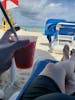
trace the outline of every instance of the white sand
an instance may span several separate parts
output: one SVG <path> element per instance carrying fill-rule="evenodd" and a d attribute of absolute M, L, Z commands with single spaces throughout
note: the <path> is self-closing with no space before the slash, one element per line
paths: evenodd
<path fill-rule="evenodd" d="M 51 53 L 47 50 L 49 50 L 49 46 L 48 41 L 45 35 L 42 34 L 44 33 L 35 32 L 31 32 L 25 31 L 21 29 L 21 30 L 16 33 L 20 36 L 22 36 L 20 35 L 27 37 L 28 40 L 29 38 L 32 42 L 32 38 L 35 40 L 37 36 L 36 50 L 35 51 L 34 62 L 36 59 L 43 58 L 47 58 L 60 60 L 61 57 L 62 56 L 57 54 Z M 27 80 L 31 73 L 32 69 L 23 70 L 21 69 L 17 69 L 16 67 L 15 71 L 16 69 L 16 80 L 14 85 L 10 91 L 9 93 L 9 90 L 6 94 L 5 100 L 8 100 L 9 96 L 15 92 L 16 91 L 20 90 L 23 86 Z M 0 82 L 2 88 L 4 85 L 5 85 L 8 80 L 9 74 L 8 75 L 9 71 L 8 71 L 3 74 L 1 79 L 2 79 Z M 0 36 L 2 37 L 3 32 L 0 30 L 0 34 L 1 32 Z"/>

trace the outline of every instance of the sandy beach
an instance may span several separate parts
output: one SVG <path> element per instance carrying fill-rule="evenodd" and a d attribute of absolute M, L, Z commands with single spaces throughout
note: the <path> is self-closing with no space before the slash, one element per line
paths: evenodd
<path fill-rule="evenodd" d="M 60 60 L 62 55 L 54 54 L 56 53 L 51 53 L 49 50 L 49 46 L 48 41 L 45 35 L 42 34 L 44 33 L 36 32 L 31 32 L 25 31 L 21 29 L 21 30 L 17 32 L 18 36 L 25 36 L 25 39 L 30 39 L 32 41 L 37 38 L 36 47 L 35 52 L 34 61 L 34 63 L 37 59 L 44 58 L 47 59 L 45 58 Z M 16 79 L 14 84 L 12 88 L 9 93 L 7 91 L 5 95 L 5 100 L 9 100 L 8 99 L 14 92 L 19 91 L 20 91 L 23 86 L 26 82 L 32 72 L 32 68 L 30 69 L 26 69 L 26 70 L 15 68 L 16 75 Z M 2 74 L 0 81 L 0 86 L 1 88 L 5 85 L 9 78 L 9 69 L 8 71 Z M 0 37 L 2 37 L 3 33 L 4 32 L 0 30 Z"/>

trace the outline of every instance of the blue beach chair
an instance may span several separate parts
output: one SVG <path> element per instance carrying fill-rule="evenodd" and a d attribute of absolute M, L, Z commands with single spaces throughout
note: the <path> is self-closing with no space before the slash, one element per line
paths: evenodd
<path fill-rule="evenodd" d="M 47 35 L 47 38 L 50 44 L 51 40 L 51 36 L 52 37 L 55 39 L 57 35 L 56 25 L 60 22 L 66 22 L 66 20 L 62 19 L 48 19 L 45 26 L 45 35 Z"/>

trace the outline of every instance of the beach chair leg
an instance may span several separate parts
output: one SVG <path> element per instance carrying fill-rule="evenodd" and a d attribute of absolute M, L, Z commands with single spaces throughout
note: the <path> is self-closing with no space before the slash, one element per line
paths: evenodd
<path fill-rule="evenodd" d="M 10 68 L 9 79 L 8 83 L 6 85 L 3 90 L 5 91 L 3 92 L 5 92 L 12 88 L 13 85 L 15 81 L 15 75 L 16 77 L 15 72 L 16 64 L 15 63 L 15 59 L 13 57 L 12 62 L 12 64 Z"/>

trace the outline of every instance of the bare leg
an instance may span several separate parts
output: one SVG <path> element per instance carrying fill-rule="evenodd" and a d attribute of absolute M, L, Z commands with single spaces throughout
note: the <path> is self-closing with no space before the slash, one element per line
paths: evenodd
<path fill-rule="evenodd" d="M 75 49 L 72 49 L 70 54 L 71 56 L 69 60 L 69 65 L 71 66 L 70 69 L 71 67 L 70 72 L 72 72 L 72 73 L 68 80 L 67 79 L 66 88 L 66 93 L 69 94 L 73 94 L 75 91 L 75 71 L 74 73 L 75 69 Z"/>
<path fill-rule="evenodd" d="M 67 72 L 65 71 L 68 71 L 70 68 L 66 68 L 66 66 L 64 66 L 64 65 L 68 64 L 69 66 L 68 62 L 65 61 L 68 59 L 69 59 L 69 46 L 67 45 L 65 45 L 63 49 L 63 54 L 62 61 L 64 62 L 60 62 L 56 64 L 51 63 L 47 64 L 47 65 L 44 70 L 40 73 L 40 75 L 44 75 L 49 77 L 53 79 L 57 84 L 60 88 L 63 93 L 65 93 L 65 80 L 66 74 Z M 63 66 L 65 67 L 64 69 Z M 67 70 L 67 69 L 68 69 L 68 70 Z"/>
<path fill-rule="evenodd" d="M 54 80 L 55 82 L 63 93 L 65 93 L 65 74 L 66 74 L 64 69 L 63 68 L 62 66 L 61 68 L 56 66 L 56 64 L 50 63 L 48 64 L 47 64 L 45 68 L 40 74 L 41 75 L 47 76 Z M 63 62 L 62 61 L 62 63 L 63 63 Z M 59 66 L 60 66 L 60 65 L 59 64 Z"/>
<path fill-rule="evenodd" d="M 71 55 L 70 60 L 71 61 L 73 66 L 74 66 L 74 72 L 75 70 L 75 49 L 72 49 L 70 55 Z"/>
<path fill-rule="evenodd" d="M 63 49 L 63 58 L 62 56 L 61 61 L 63 61 L 69 59 L 69 46 L 67 45 L 65 45 Z"/>

